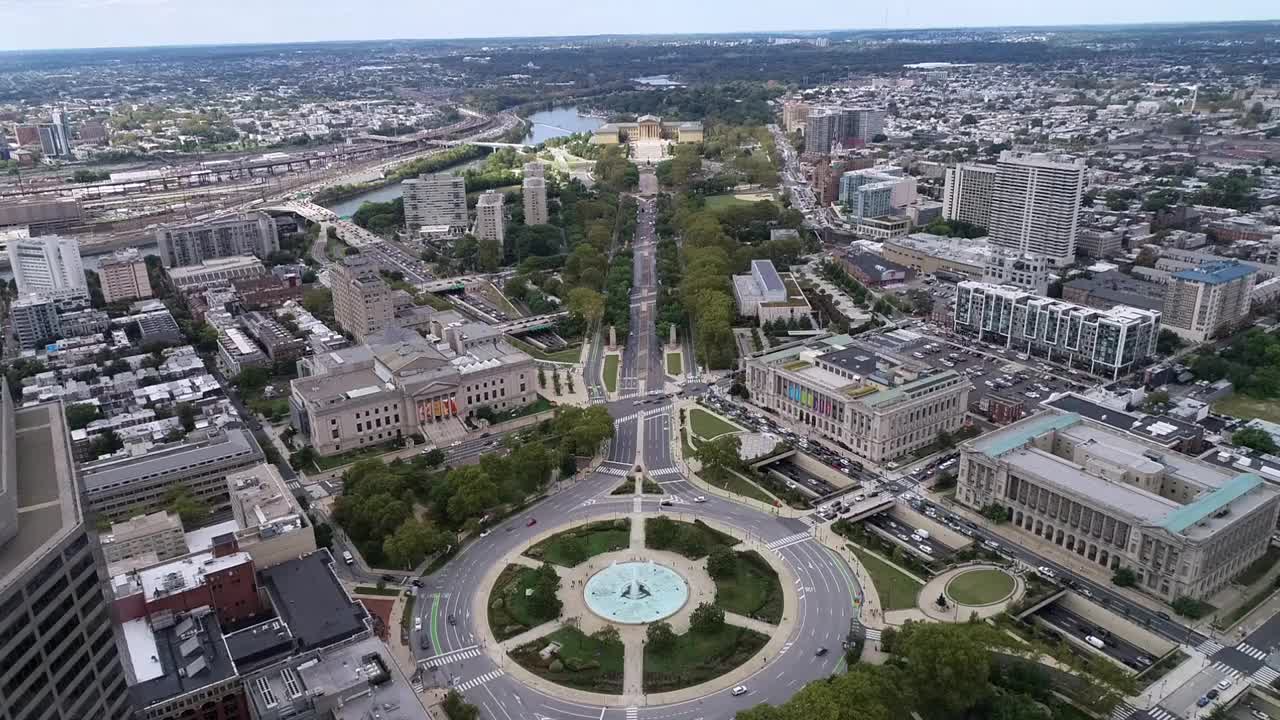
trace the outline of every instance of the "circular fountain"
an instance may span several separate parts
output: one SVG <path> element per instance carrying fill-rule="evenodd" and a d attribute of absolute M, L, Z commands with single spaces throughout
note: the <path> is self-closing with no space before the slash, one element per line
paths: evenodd
<path fill-rule="evenodd" d="M 623 562 L 610 565 L 588 579 L 584 587 L 585 602 L 594 613 L 607 620 L 623 624 L 642 624 L 656 622 L 672 615 L 683 607 L 689 596 L 689 589 L 685 580 L 672 569 L 650 562 Z"/>

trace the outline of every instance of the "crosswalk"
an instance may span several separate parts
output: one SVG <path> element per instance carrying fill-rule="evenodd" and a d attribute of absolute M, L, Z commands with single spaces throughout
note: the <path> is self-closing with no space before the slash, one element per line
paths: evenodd
<path fill-rule="evenodd" d="M 1271 687 L 1280 677 L 1280 672 L 1264 664 L 1250 676 L 1254 682 L 1267 687 Z"/>
<path fill-rule="evenodd" d="M 675 467 L 667 467 L 648 471 L 648 474 L 652 477 L 662 477 L 672 475 L 680 475 L 680 470 Z"/>
<path fill-rule="evenodd" d="M 1241 673 L 1240 672 L 1223 661 L 1216 661 L 1211 666 L 1212 668 L 1221 672 L 1232 678 L 1233 680 L 1239 677 Z"/>
<path fill-rule="evenodd" d="M 1154 707 L 1147 710 L 1146 714 L 1155 720 L 1179 720 L 1177 715 L 1159 707 Z"/>
<path fill-rule="evenodd" d="M 1194 648 L 1198 651 L 1207 656 L 1211 656 L 1224 649 L 1223 645 L 1211 639 L 1206 639 Z"/>
<path fill-rule="evenodd" d="M 479 648 L 475 644 L 470 646 L 450 651 L 433 656 L 420 661 L 423 664 L 429 665 L 433 664 L 440 665 L 477 657 L 482 654 Z"/>
<path fill-rule="evenodd" d="M 626 720 L 638 720 L 639 712 L 638 707 L 633 707 L 626 708 Z"/>
<path fill-rule="evenodd" d="M 1259 660 L 1264 660 L 1269 654 L 1265 651 L 1257 648 L 1247 643 L 1241 643 L 1234 647 L 1238 651 L 1252 658 Z"/>
<path fill-rule="evenodd" d="M 484 674 L 455 686 L 455 689 L 459 692 L 465 692 L 480 686 L 503 675 L 504 671 L 499 669 Z"/>
<path fill-rule="evenodd" d="M 1120 701 L 1113 709 L 1110 715 L 1110 720 L 1124 720 L 1136 712 L 1136 708 L 1126 702 Z"/>
<path fill-rule="evenodd" d="M 881 629 L 869 628 L 865 628 L 865 636 L 868 641 L 877 642 L 881 641 Z"/>
<path fill-rule="evenodd" d="M 813 536 L 807 532 L 800 532 L 772 541 L 766 545 L 767 549 L 776 551 L 794 544 L 812 539 Z"/>
<path fill-rule="evenodd" d="M 625 477 L 630 472 L 630 465 L 622 464 L 615 461 L 606 461 L 597 468 L 597 472 L 621 477 Z"/>

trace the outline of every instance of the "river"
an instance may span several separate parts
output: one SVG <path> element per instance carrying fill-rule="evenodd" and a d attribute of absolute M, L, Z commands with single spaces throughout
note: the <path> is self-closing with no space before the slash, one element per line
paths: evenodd
<path fill-rule="evenodd" d="M 522 142 L 527 145 L 537 145 L 549 139 L 582 132 L 591 132 L 605 123 L 602 119 L 580 114 L 579 109 L 573 106 L 555 108 L 535 113 L 528 118 L 529 130 Z"/>

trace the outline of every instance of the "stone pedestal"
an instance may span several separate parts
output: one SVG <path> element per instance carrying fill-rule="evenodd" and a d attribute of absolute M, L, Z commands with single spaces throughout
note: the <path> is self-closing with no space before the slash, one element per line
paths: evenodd
<path fill-rule="evenodd" d="M 677 329 L 675 324 L 671 324 L 669 327 L 669 334 L 668 345 L 675 346 L 677 342 Z"/>
<path fill-rule="evenodd" d="M 609 329 L 609 344 L 612 348 L 617 346 L 616 326 L 611 325 Z"/>

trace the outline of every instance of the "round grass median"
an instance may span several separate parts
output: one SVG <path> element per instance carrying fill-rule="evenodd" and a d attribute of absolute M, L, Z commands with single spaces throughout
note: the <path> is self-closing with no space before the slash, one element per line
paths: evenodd
<path fill-rule="evenodd" d="M 1012 595 L 1016 586 L 1013 576 L 1002 570 L 994 568 L 977 568 L 960 573 L 952 578 L 945 587 L 945 593 L 954 602 L 960 605 L 976 607 L 990 605 L 1003 601 Z"/>

